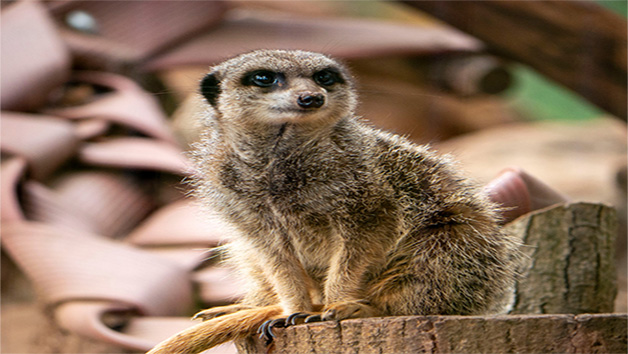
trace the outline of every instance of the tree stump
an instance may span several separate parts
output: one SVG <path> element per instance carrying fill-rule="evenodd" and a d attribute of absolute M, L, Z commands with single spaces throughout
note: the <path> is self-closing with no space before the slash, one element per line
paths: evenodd
<path fill-rule="evenodd" d="M 617 232 L 617 219 L 614 209 L 601 204 L 577 203 L 552 207 L 528 214 L 506 226 L 506 231 L 520 237 L 524 245 L 521 250 L 528 256 L 520 270 L 520 278 L 516 286 L 514 307 L 510 312 L 523 314 L 596 313 L 612 312 L 616 292 L 615 257 L 614 245 Z"/>
<path fill-rule="evenodd" d="M 271 352 L 275 354 L 352 353 L 366 354 L 375 353 L 535 353 L 626 353 L 626 345 L 627 315 L 597 314 L 595 315 L 519 315 L 485 316 L 414 316 L 374 318 L 300 325 L 276 331 L 278 335 L 273 344 L 274 349 L 269 350 L 259 341 L 249 340 L 244 343 L 239 343 L 238 349 L 240 353 L 262 353 Z"/>
<path fill-rule="evenodd" d="M 413 316 L 370 318 L 300 325 L 274 331 L 277 335 L 272 348 L 268 348 L 256 338 L 250 338 L 236 343 L 239 353 L 266 353 L 270 350 L 275 354 L 324 353 L 487 353 L 504 352 L 533 353 L 626 353 L 628 315 L 604 313 L 612 312 L 615 293 L 614 239 L 616 234 L 616 215 L 612 208 L 600 204 L 576 203 L 555 206 L 525 215 L 506 226 L 507 231 L 520 237 L 523 243 L 522 249 L 526 256 L 521 265 L 521 277 L 515 286 L 510 315 L 469 316 Z"/>

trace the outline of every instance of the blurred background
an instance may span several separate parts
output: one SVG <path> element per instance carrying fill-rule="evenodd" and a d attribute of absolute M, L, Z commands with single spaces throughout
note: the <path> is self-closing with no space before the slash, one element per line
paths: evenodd
<path fill-rule="evenodd" d="M 167 332 L 190 325 L 184 317 L 201 308 L 237 300 L 242 288 L 218 262 L 220 255 L 205 251 L 225 241 L 231 231 L 217 219 L 201 217 L 197 207 L 186 198 L 189 186 L 179 183 L 193 172 L 184 153 L 199 136 L 197 117 L 204 107 L 197 94 L 198 83 L 210 66 L 239 53 L 262 48 L 301 49 L 326 53 L 346 62 L 356 78 L 361 102 L 358 114 L 376 126 L 453 154 L 470 176 L 485 184 L 509 166 L 521 168 L 573 200 L 615 205 L 619 221 L 617 244 L 618 293 L 614 311 L 626 313 L 626 96 L 626 1 L 255 1 L 228 0 L 222 1 L 1 1 L 1 26 L 2 272 L 2 353 L 95 353 L 143 351 Z"/>

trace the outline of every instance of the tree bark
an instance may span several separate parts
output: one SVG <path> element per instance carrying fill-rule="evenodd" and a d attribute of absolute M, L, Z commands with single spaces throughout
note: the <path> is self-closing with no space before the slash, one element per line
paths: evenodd
<path fill-rule="evenodd" d="M 521 250 L 526 254 L 515 293 L 515 303 L 511 313 L 544 314 L 571 313 L 597 313 L 612 312 L 616 293 L 615 256 L 614 244 L 617 231 L 617 218 L 613 208 L 599 204 L 577 203 L 551 207 L 525 215 L 506 226 L 505 230 L 521 238 L 524 245 Z"/>
<path fill-rule="evenodd" d="M 405 1 L 403 3 L 428 13 L 482 40 L 495 52 L 530 66 L 542 74 L 564 85 L 599 107 L 625 120 L 627 116 L 627 64 L 626 59 L 627 43 L 626 20 L 590 1 Z"/>

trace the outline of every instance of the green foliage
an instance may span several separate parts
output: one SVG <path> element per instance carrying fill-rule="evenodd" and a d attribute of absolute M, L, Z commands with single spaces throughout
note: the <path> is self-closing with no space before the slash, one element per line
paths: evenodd
<path fill-rule="evenodd" d="M 546 78 L 528 67 L 517 65 L 512 68 L 515 80 L 515 86 L 506 92 L 506 97 L 512 100 L 515 109 L 519 110 L 526 116 L 532 119 L 539 120 L 587 120 L 604 114 L 603 111 L 579 96 L 568 89 Z"/>

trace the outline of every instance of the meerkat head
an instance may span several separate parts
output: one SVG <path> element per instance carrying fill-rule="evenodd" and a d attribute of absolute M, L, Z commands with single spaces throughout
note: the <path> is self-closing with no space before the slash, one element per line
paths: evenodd
<path fill-rule="evenodd" d="M 320 123 L 332 123 L 342 118 L 353 114 L 357 102 L 352 79 L 347 69 L 340 63 L 322 54 L 302 51 L 272 50 L 258 50 L 238 56 L 212 68 L 208 74 L 201 81 L 200 92 L 214 109 L 218 120 L 272 124 L 282 124 L 286 123 L 303 124 L 315 122 Z"/>

